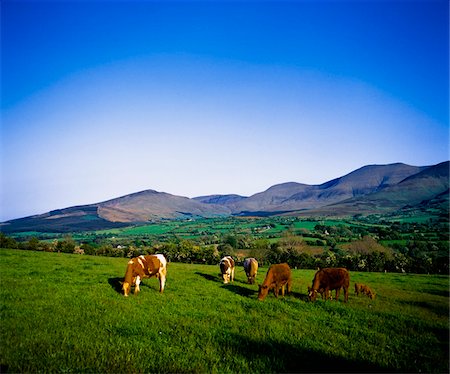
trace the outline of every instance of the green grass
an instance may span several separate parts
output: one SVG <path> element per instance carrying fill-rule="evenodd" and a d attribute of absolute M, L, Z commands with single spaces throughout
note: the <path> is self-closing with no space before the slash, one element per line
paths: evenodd
<path fill-rule="evenodd" d="M 448 338 L 449 288 L 448 277 L 440 276 L 369 273 L 351 273 L 352 280 L 368 284 L 377 292 L 377 300 L 350 295 L 350 303 L 324 301 L 306 302 L 306 289 L 315 273 L 311 270 L 293 270 L 293 294 L 277 301 L 271 293 L 263 303 L 257 300 L 257 285 L 247 285 L 242 267 L 237 269 L 235 283 L 223 286 L 218 276 L 219 266 L 196 265 L 169 263 L 166 290 L 162 295 L 158 293 L 158 282 L 154 279 L 144 280 L 139 296 L 123 297 L 119 291 L 127 260 L 123 259 L 9 250 L 0 250 L 1 291 L 0 296 L 0 348 L 2 372 L 182 372 L 216 373 L 341 371 L 346 372 L 449 372 Z M 258 273 L 258 283 L 262 282 L 266 269 Z"/>
<path fill-rule="evenodd" d="M 172 230 L 172 227 L 166 224 L 164 225 L 158 225 L 154 224 L 152 225 L 148 225 L 135 227 L 127 229 L 124 229 L 121 233 L 122 236 L 143 235 L 159 235 L 164 234 Z"/>

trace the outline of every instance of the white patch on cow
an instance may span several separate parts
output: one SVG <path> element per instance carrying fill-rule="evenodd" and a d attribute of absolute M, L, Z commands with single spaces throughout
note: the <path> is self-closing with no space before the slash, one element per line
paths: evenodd
<path fill-rule="evenodd" d="M 159 254 L 154 255 L 157 257 L 160 262 L 160 266 L 157 274 L 156 275 L 160 282 L 160 290 L 161 294 L 164 291 L 166 279 L 167 263 L 167 261 L 163 254 Z"/>
<path fill-rule="evenodd" d="M 139 286 L 141 282 L 141 280 L 140 276 L 137 276 L 135 282 L 135 293 L 139 292 L 140 290 Z"/>
<path fill-rule="evenodd" d="M 166 268 L 167 264 L 167 262 L 164 256 L 165 255 L 159 254 L 154 255 L 158 258 L 162 266 L 160 266 Z"/>
<path fill-rule="evenodd" d="M 130 265 L 134 264 L 134 260 L 132 259 L 127 263 Z"/>
<path fill-rule="evenodd" d="M 144 264 L 141 259 L 142 258 L 137 258 L 138 262 L 142 268 L 144 268 Z"/>

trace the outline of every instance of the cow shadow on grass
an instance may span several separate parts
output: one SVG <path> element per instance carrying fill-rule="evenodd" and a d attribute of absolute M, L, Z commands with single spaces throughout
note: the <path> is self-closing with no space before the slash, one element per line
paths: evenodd
<path fill-rule="evenodd" d="M 330 355 L 326 353 L 279 341 L 273 340 L 261 341 L 237 334 L 226 335 L 226 341 L 219 341 L 219 345 L 225 350 L 224 355 L 236 357 L 242 356 L 246 360 L 253 362 L 258 362 L 258 370 L 262 372 L 282 372 L 297 373 L 301 372 L 314 373 L 392 373 L 396 371 L 391 368 L 385 368 L 370 362 L 359 360 L 351 360 L 338 356 Z"/>
<path fill-rule="evenodd" d="M 123 294 L 123 289 L 122 287 L 124 278 L 122 277 L 114 277 L 108 279 L 108 282 L 113 289 L 119 294 Z M 143 287 L 154 288 L 156 287 L 159 291 L 159 286 L 154 286 L 151 284 L 146 284 L 143 280 L 140 284 L 141 290 Z M 134 286 L 131 287 L 133 287 L 131 292 L 134 293 Z"/>
<path fill-rule="evenodd" d="M 113 289 L 118 293 L 122 293 L 122 287 L 123 277 L 114 277 L 108 279 L 108 282 Z"/>
<path fill-rule="evenodd" d="M 223 283 L 223 281 L 220 277 L 220 275 L 215 276 L 213 275 L 200 272 L 195 272 L 195 274 L 200 276 L 209 281 L 215 281 L 213 282 Z"/>
<path fill-rule="evenodd" d="M 244 287 L 239 285 L 235 282 L 233 283 L 225 284 L 221 287 L 238 295 L 246 297 L 255 297 L 258 293 L 258 285 L 256 284 L 252 286 L 253 288 Z M 307 295 L 297 292 L 292 292 L 286 293 L 284 298 L 280 293 L 278 299 L 288 298 L 286 299 L 293 298 L 301 300 L 305 302 L 309 302 L 309 299 Z M 273 289 L 269 293 L 272 297 L 274 296 Z M 248 282 L 240 282 L 240 283 L 248 285 Z"/>
<path fill-rule="evenodd" d="M 287 295 L 289 295 L 297 299 L 299 299 L 305 302 L 309 302 L 309 298 L 308 295 L 304 294 L 305 293 L 293 292 L 291 290 L 291 293 Z"/>
<path fill-rule="evenodd" d="M 241 286 L 233 283 L 228 283 L 230 284 L 225 284 L 221 287 L 223 288 L 238 295 L 246 297 L 251 297 L 258 293 L 258 289 L 249 289 L 251 288 Z"/>

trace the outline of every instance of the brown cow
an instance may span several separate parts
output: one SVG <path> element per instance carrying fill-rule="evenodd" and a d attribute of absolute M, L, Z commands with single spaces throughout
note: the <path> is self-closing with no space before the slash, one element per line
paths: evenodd
<path fill-rule="evenodd" d="M 323 288 L 326 295 L 332 290 L 336 290 L 335 300 L 338 300 L 341 287 L 345 288 L 344 289 L 344 301 L 347 302 L 348 301 L 348 297 L 350 280 L 350 276 L 348 270 L 344 268 L 325 268 L 316 272 L 313 281 L 312 286 L 309 293 L 309 298 L 311 301 L 315 301 L 317 293 Z"/>
<path fill-rule="evenodd" d="M 154 276 L 159 278 L 160 288 L 160 292 L 163 293 L 165 285 L 167 269 L 167 262 L 165 258 L 161 253 L 156 255 L 149 255 L 132 258 L 128 263 L 124 280 L 123 285 L 124 296 L 128 296 L 132 285 L 135 285 L 134 294 L 138 294 L 140 290 L 139 286 L 142 278 L 149 278 Z"/>
<path fill-rule="evenodd" d="M 248 279 L 248 283 L 250 284 L 254 284 L 257 273 L 258 267 L 258 263 L 256 259 L 254 258 L 248 258 L 244 261 L 243 266 Z"/>
<path fill-rule="evenodd" d="M 259 285 L 258 300 L 264 300 L 268 294 L 269 290 L 273 289 L 274 291 L 275 297 L 278 297 L 279 291 L 281 287 L 282 297 L 285 293 L 285 288 L 287 284 L 287 293 L 291 292 L 292 279 L 291 276 L 291 269 L 287 263 L 279 264 L 271 265 L 268 270 L 266 276 L 262 285 Z"/>
<path fill-rule="evenodd" d="M 230 256 L 225 256 L 225 257 L 221 259 L 219 264 L 222 276 L 225 285 L 231 281 L 234 281 L 234 277 L 235 263 L 232 257 Z"/>
<path fill-rule="evenodd" d="M 355 293 L 359 296 L 360 293 L 367 295 L 370 299 L 374 300 L 376 296 L 376 293 L 366 285 L 357 283 L 355 283 Z"/>

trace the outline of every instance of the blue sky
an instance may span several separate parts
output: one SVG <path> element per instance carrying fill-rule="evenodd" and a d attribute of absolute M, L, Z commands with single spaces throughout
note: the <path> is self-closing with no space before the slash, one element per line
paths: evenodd
<path fill-rule="evenodd" d="M 219 193 L 254 194 L 278 183 L 293 181 L 310 184 L 318 184 L 343 175 L 363 165 L 402 162 L 413 165 L 430 165 L 449 159 L 448 1 L 280 1 L 176 2 L 133 1 L 33 1 L 7 0 L 1 2 L 1 151 L 0 221 L 70 206 L 97 202 L 146 189 L 153 189 L 189 197 Z"/>

